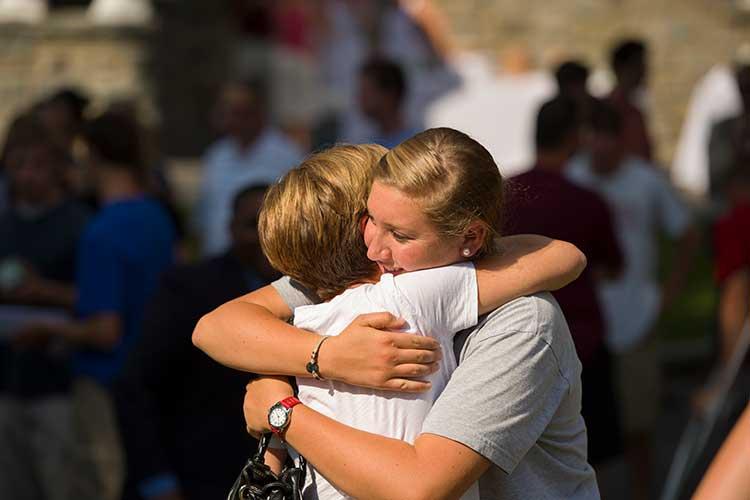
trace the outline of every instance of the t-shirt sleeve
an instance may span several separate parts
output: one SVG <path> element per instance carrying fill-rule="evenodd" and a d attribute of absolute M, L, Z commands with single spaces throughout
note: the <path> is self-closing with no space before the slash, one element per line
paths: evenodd
<path fill-rule="evenodd" d="M 672 238 L 679 237 L 687 228 L 691 220 L 690 212 L 684 204 L 679 198 L 676 192 L 665 178 L 660 175 L 656 178 L 656 185 L 658 204 L 658 215 L 662 226 Z"/>
<path fill-rule="evenodd" d="M 528 310 L 528 301 L 535 298 L 524 298 L 510 303 L 494 313 L 467 346 L 461 362 L 430 412 L 421 432 L 439 435 L 461 443 L 473 449 L 510 474 L 540 437 L 551 421 L 570 389 L 570 384 L 563 374 L 557 357 L 543 335 L 535 330 L 534 312 Z"/>
<path fill-rule="evenodd" d="M 473 263 L 468 262 L 407 273 L 396 276 L 394 282 L 395 291 L 401 299 L 406 302 L 419 322 L 418 326 L 424 334 L 451 334 L 475 325 L 478 319 L 478 296 L 476 272 Z"/>
<path fill-rule="evenodd" d="M 122 301 L 123 279 L 123 266 L 119 261 L 119 257 L 104 234 L 89 232 L 84 235 L 78 257 L 77 272 L 77 284 L 78 292 L 77 313 L 83 317 L 106 312 L 117 312 L 123 309 Z"/>
<path fill-rule="evenodd" d="M 283 276 L 272 283 L 273 288 L 278 292 L 282 299 L 292 311 L 298 307 L 320 303 L 321 301 L 316 294 L 297 282 L 293 280 L 288 276 Z"/>

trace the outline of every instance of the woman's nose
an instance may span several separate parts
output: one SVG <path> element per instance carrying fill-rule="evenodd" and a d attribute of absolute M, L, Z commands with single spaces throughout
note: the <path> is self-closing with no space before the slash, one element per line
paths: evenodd
<path fill-rule="evenodd" d="M 383 243 L 383 239 L 381 234 L 376 233 L 372 238 L 368 247 L 367 256 L 370 260 L 382 260 L 388 257 L 388 251 L 387 247 Z"/>

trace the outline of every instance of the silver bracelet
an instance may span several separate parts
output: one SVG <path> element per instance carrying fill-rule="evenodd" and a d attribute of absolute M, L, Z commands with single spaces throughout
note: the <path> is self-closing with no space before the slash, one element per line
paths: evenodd
<path fill-rule="evenodd" d="M 319 371 L 318 359 L 319 351 L 322 345 L 330 336 L 323 336 L 318 342 L 312 352 L 310 360 L 306 365 L 306 371 L 311 374 L 317 380 L 324 380 Z"/>

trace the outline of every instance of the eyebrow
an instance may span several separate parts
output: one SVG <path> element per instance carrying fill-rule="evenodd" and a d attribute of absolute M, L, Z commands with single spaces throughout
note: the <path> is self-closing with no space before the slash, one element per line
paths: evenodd
<path fill-rule="evenodd" d="M 411 238 L 415 238 L 416 237 L 412 232 L 387 223 L 380 223 L 383 227 L 391 231 L 400 233 L 404 236 Z M 367 215 L 372 219 L 378 224 L 377 220 L 370 211 L 367 211 Z"/>

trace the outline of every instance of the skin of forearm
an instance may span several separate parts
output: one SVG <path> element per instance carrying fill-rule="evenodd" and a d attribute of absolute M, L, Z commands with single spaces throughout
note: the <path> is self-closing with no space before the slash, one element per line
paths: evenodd
<path fill-rule="evenodd" d="M 748 406 L 720 450 L 712 463 L 694 495 L 692 500 L 711 500 L 715 499 L 728 500 L 747 500 L 750 489 L 750 448 L 748 444 L 750 440 L 750 406 Z"/>
<path fill-rule="evenodd" d="M 449 442 L 453 452 L 448 453 L 440 446 L 449 441 L 444 438 L 428 435 L 420 436 L 414 446 L 399 440 L 387 438 L 348 427 L 324 416 L 304 406 L 296 407 L 285 436 L 288 442 L 308 460 L 334 485 L 353 497 L 372 500 L 401 499 L 411 500 L 459 498 L 468 488 L 488 467 L 488 461 L 459 443 Z"/>
<path fill-rule="evenodd" d="M 48 304 L 67 308 L 71 308 L 74 306 L 77 296 L 77 292 L 75 287 L 61 283 L 47 280 L 44 294 L 45 300 Z"/>
<path fill-rule="evenodd" d="M 477 264 L 477 277 L 479 297 L 479 313 L 484 314 L 516 298 L 546 290 L 553 291 L 566 285 L 578 277 L 586 266 L 586 256 L 572 244 L 539 236 L 524 235 L 503 238 L 503 252 L 499 255 L 480 260 Z"/>
<path fill-rule="evenodd" d="M 293 376 L 310 376 L 304 368 L 320 335 L 299 329 L 279 319 L 265 307 L 236 299 L 221 306 L 213 312 L 202 317 L 196 326 L 192 337 L 194 345 L 221 364 L 239 370 L 262 374 L 273 374 Z"/>
<path fill-rule="evenodd" d="M 79 346 L 83 346 L 105 351 L 113 349 L 119 341 L 122 335 L 122 325 L 118 315 L 115 313 L 102 313 L 80 322 L 74 322 L 59 326 L 59 334 L 69 342 Z"/>

